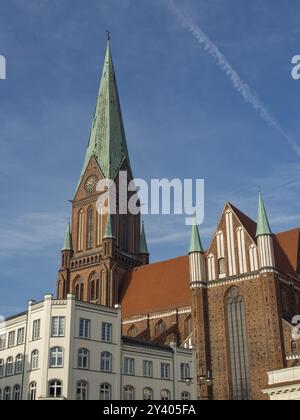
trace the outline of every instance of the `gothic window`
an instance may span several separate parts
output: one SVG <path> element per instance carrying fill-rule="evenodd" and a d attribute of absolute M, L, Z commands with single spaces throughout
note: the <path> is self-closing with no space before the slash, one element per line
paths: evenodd
<path fill-rule="evenodd" d="M 155 327 L 155 331 L 156 335 L 160 335 L 164 333 L 166 329 L 166 325 L 164 321 L 163 320 L 159 320 L 156 325 Z"/>
<path fill-rule="evenodd" d="M 90 286 L 90 299 L 93 300 L 95 299 L 95 290 L 96 290 L 95 286 L 95 282 L 96 281 L 92 280 Z"/>
<path fill-rule="evenodd" d="M 133 324 L 133 326 L 132 324 L 128 330 L 128 336 L 132 337 L 136 337 L 138 333 L 138 331 L 137 327 Z"/>
<path fill-rule="evenodd" d="M 293 354 L 297 354 L 297 345 L 295 341 L 292 341 L 291 344 L 291 353 Z"/>
<path fill-rule="evenodd" d="M 78 244 L 77 249 L 78 247 L 78 252 L 83 251 L 83 246 L 84 228 L 84 211 L 82 208 L 79 212 L 78 225 Z"/>
<path fill-rule="evenodd" d="M 84 286 L 83 281 L 80 286 L 79 300 L 83 301 L 84 299 Z"/>
<path fill-rule="evenodd" d="M 92 249 L 93 247 L 93 237 L 94 219 L 93 208 L 91 207 L 89 207 L 87 213 L 87 249 Z"/>
<path fill-rule="evenodd" d="M 185 338 L 188 338 L 192 333 L 192 319 L 191 315 L 187 317 L 185 321 L 184 326 Z"/>
<path fill-rule="evenodd" d="M 232 400 L 250 400 L 251 398 L 250 380 L 249 371 L 249 362 L 247 342 L 245 311 L 244 301 L 239 289 L 235 287 L 228 292 L 225 301 L 225 306 L 227 317 L 227 330 L 229 346 L 229 351 L 231 371 L 231 378 Z"/>
<path fill-rule="evenodd" d="M 218 267 L 219 275 L 220 277 L 224 277 L 226 275 L 226 271 L 225 260 L 224 258 L 220 258 L 218 261 Z"/>

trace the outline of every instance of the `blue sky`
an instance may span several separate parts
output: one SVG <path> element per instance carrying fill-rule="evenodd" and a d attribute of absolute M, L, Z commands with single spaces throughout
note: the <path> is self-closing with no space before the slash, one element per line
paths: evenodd
<path fill-rule="evenodd" d="M 204 178 L 206 182 L 205 223 L 201 228 L 204 244 L 208 245 L 226 201 L 230 201 L 252 217 L 256 217 L 258 184 L 262 187 L 273 230 L 278 231 L 300 226 L 299 186 L 300 160 L 282 134 L 266 123 L 240 95 L 215 60 L 179 22 L 167 6 L 165 0 L 1 0 L 0 27 L 0 53 L 7 59 L 7 81 L 0 80 L 0 186 L 1 190 L 0 219 L 0 256 L 1 272 L 0 313 L 7 315 L 24 308 L 28 299 L 41 297 L 45 292 L 54 292 L 66 220 L 70 213 L 70 203 L 81 169 L 93 114 L 105 51 L 105 32 L 108 27 L 112 35 L 112 50 L 117 76 L 130 155 L 135 176 L 145 178 Z M 217 46 L 241 77 L 261 99 L 286 134 L 300 144 L 300 123 L 299 117 L 300 83 L 291 78 L 291 57 L 299 53 L 299 34 L 300 5 L 298 0 L 212 0 L 173 0 L 182 12 L 189 15 Z M 154 217 L 145 217 L 152 261 L 178 256 L 186 252 L 190 232 L 181 218 L 172 216 Z"/>

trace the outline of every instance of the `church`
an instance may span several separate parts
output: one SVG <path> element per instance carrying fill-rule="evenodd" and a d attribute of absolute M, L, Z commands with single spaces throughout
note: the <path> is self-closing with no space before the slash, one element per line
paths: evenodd
<path fill-rule="evenodd" d="M 107 215 L 97 211 L 97 182 L 102 179 L 118 180 L 119 171 L 127 171 L 128 183 L 133 179 L 110 44 L 108 40 L 104 66 L 86 154 L 72 203 L 72 216 L 66 230 L 57 282 L 57 299 L 66 299 L 71 293 L 80 301 L 102 305 L 113 308 L 116 304 L 121 306 L 123 335 L 160 344 L 172 344 L 186 348 L 195 347 L 196 353 L 197 376 L 190 379 L 197 385 L 197 398 L 202 399 L 229 400 L 258 400 L 267 398 L 262 392 L 268 382 L 267 372 L 289 367 L 292 362 L 291 355 L 300 353 L 300 343 L 292 338 L 292 318 L 300 313 L 300 228 L 274 234 L 271 229 L 261 192 L 258 199 L 258 216 L 255 222 L 231 203 L 226 203 L 208 249 L 203 249 L 200 232 L 196 222 L 192 228 L 190 246 L 185 256 L 166 261 L 150 264 L 145 228 L 141 221 L 141 215 L 123 214 L 117 209 L 117 214 Z"/>

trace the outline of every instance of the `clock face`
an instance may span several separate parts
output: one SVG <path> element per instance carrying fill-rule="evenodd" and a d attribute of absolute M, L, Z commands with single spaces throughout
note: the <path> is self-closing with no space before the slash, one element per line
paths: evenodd
<path fill-rule="evenodd" d="M 90 193 L 95 191 L 98 180 L 96 176 L 90 176 L 87 180 L 85 184 L 85 188 L 87 192 L 91 192 Z"/>

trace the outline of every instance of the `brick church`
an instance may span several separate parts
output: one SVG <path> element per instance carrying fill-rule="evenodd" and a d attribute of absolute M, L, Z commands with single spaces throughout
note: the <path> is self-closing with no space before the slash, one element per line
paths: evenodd
<path fill-rule="evenodd" d="M 207 250 L 202 247 L 198 226 L 192 226 L 191 243 L 187 255 L 167 261 L 150 264 L 145 231 L 140 215 L 123 214 L 117 209 L 117 214 L 108 216 L 96 210 L 98 195 L 96 188 L 98 181 L 105 178 L 116 180 L 120 171 L 127 171 L 129 183 L 133 178 L 127 146 L 115 74 L 108 40 L 105 62 L 87 150 L 83 166 L 72 204 L 72 223 L 68 224 L 61 256 L 61 267 L 58 274 L 57 295 L 61 300 L 69 293 L 75 294 L 77 299 L 107 306 L 122 305 L 123 335 L 161 343 L 175 342 L 179 346 L 194 346 L 196 350 L 197 377 L 190 379 L 198 383 L 198 398 L 205 399 L 247 400 L 265 398 L 261 392 L 267 385 L 267 371 L 288 367 L 291 354 L 300 352 L 300 343 L 292 340 L 292 317 L 300 313 L 300 229 L 272 234 L 261 194 L 257 221 L 252 220 L 229 202 L 225 205 L 218 225 Z"/>

